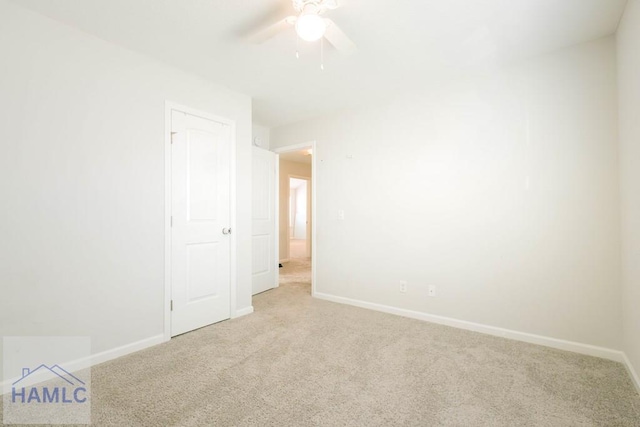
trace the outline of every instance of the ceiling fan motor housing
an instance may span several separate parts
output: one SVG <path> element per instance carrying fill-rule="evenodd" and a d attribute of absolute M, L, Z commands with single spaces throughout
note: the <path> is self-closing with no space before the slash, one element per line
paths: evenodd
<path fill-rule="evenodd" d="M 337 0 L 293 0 L 294 9 L 300 13 L 304 12 L 309 13 L 321 14 L 330 9 L 334 9 L 338 7 Z"/>

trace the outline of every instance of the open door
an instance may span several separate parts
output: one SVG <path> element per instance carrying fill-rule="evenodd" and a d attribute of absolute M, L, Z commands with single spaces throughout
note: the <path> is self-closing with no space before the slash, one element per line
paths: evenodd
<path fill-rule="evenodd" d="M 252 295 L 277 287 L 278 274 L 276 220 L 276 174 L 277 154 L 260 148 L 253 147 L 253 165 L 252 214 L 252 240 L 253 248 Z"/>

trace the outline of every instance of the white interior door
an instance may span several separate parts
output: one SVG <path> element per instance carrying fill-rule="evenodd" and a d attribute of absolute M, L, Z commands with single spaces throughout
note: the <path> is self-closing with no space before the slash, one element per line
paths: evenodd
<path fill-rule="evenodd" d="M 228 233 L 230 224 L 230 159 L 231 133 L 229 125 L 176 111 L 172 111 L 171 175 L 172 224 L 171 235 L 171 296 L 172 300 L 171 335 L 175 336 L 230 317 L 230 238 Z"/>
<path fill-rule="evenodd" d="M 253 268 L 252 275 L 252 290 L 254 295 L 277 286 L 278 268 L 276 257 L 277 250 L 276 245 L 276 210 L 275 206 L 276 198 L 275 192 L 276 184 L 276 153 L 254 147 L 253 151 L 252 198 L 252 238 L 253 254 L 252 261 Z"/>

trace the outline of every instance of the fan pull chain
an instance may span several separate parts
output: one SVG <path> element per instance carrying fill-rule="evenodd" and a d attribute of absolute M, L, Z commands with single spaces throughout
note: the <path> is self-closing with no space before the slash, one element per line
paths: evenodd
<path fill-rule="evenodd" d="M 299 54 L 299 37 L 297 33 L 296 34 L 296 51 L 295 56 L 296 54 L 296 59 L 299 59 L 300 55 Z"/>
<path fill-rule="evenodd" d="M 321 63 L 320 68 L 323 72 L 324 70 L 324 37 L 322 37 L 321 40 Z"/>

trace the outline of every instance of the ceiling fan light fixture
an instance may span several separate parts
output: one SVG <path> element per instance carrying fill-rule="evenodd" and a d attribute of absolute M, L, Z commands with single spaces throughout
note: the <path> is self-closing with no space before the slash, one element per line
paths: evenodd
<path fill-rule="evenodd" d="M 302 13 L 296 21 L 295 28 L 298 35 L 302 40 L 309 42 L 316 41 L 323 37 L 326 31 L 327 27 L 325 20 L 316 13 Z"/>

